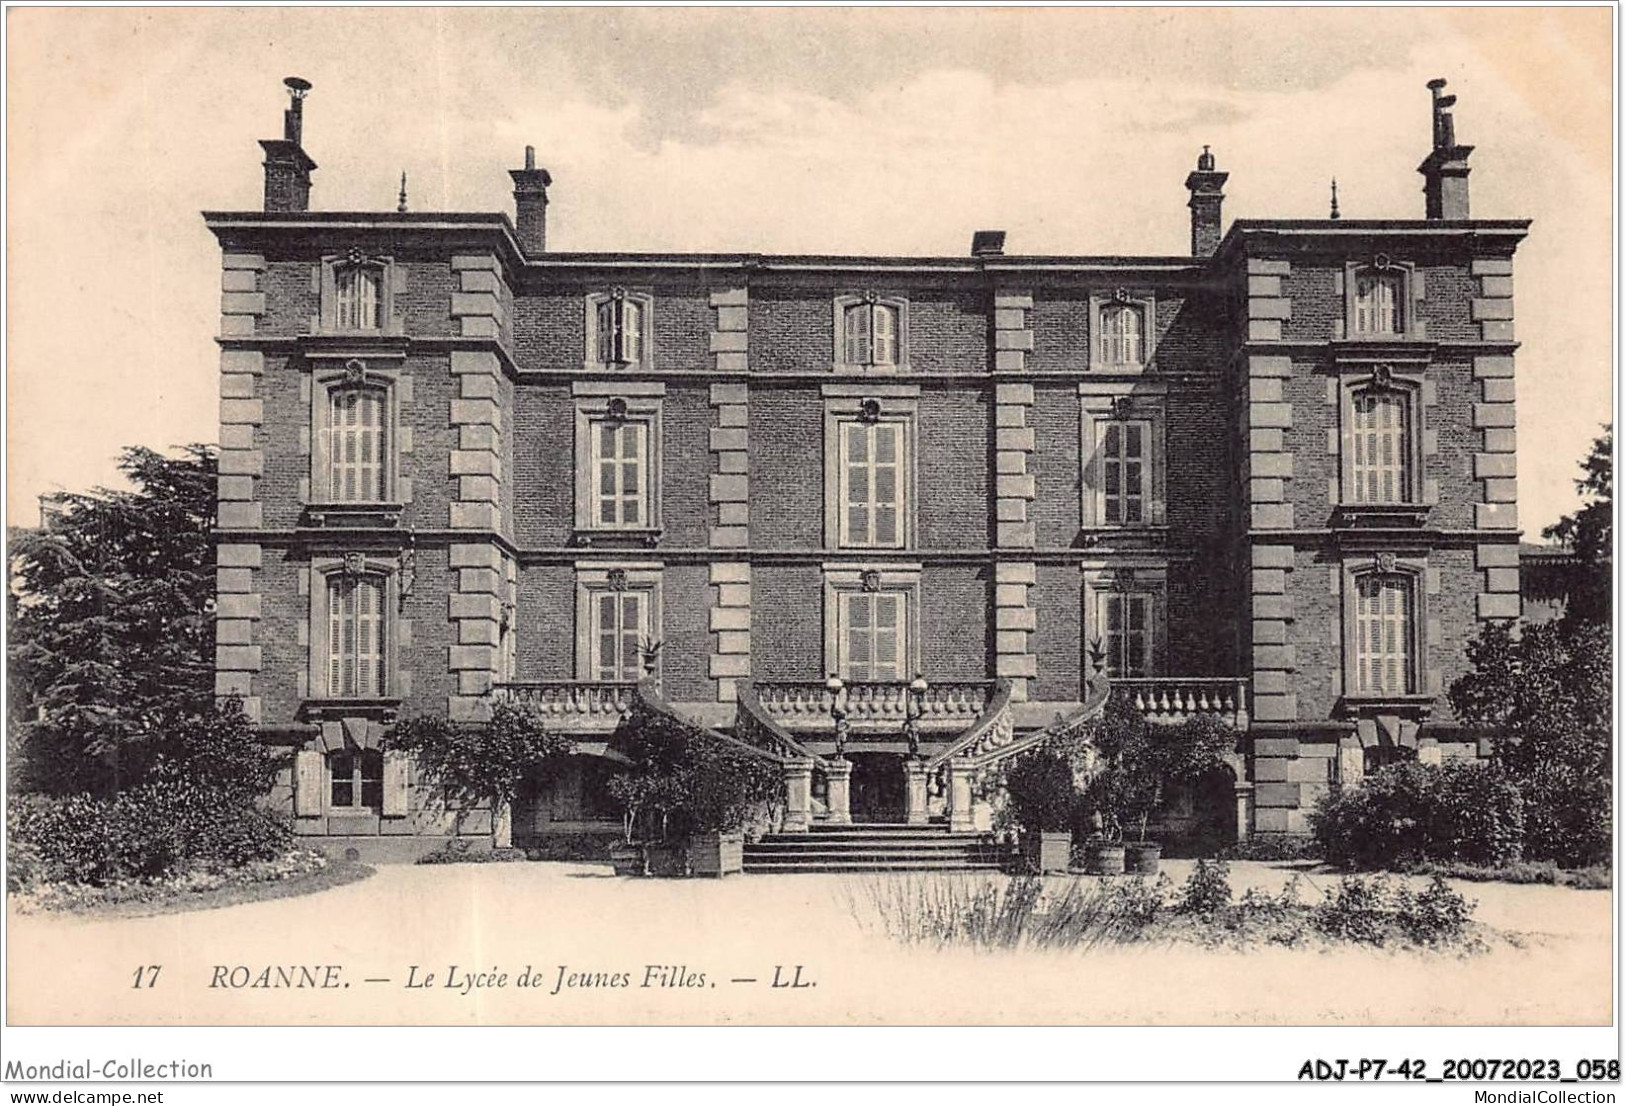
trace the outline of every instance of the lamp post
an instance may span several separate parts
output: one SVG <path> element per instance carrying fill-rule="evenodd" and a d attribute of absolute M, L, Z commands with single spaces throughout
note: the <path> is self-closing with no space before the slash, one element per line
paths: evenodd
<path fill-rule="evenodd" d="M 847 719 L 848 715 L 844 683 L 838 675 L 830 675 L 824 686 L 831 696 L 831 714 L 834 722 L 835 758 L 845 759 L 849 728 Z"/>
<path fill-rule="evenodd" d="M 908 686 L 906 709 L 905 735 L 908 742 L 908 755 L 910 759 L 919 759 L 919 721 L 924 711 L 924 703 L 929 684 L 922 675 L 917 675 Z"/>

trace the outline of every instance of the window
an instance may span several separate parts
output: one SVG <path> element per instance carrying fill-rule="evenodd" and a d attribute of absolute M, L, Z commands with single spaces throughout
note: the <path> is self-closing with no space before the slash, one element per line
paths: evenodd
<path fill-rule="evenodd" d="M 327 662 L 326 695 L 332 698 L 359 698 L 380 697 L 385 694 L 385 586 L 382 578 L 369 575 L 356 576 L 345 573 L 328 577 Z"/>
<path fill-rule="evenodd" d="M 379 810 L 383 803 L 383 755 L 377 751 L 356 751 L 330 754 L 328 759 L 330 780 L 330 807 L 337 809 L 349 808 Z"/>
<path fill-rule="evenodd" d="M 635 301 L 620 299 L 607 299 L 598 304 L 598 360 L 603 364 L 635 365 L 641 362 L 642 340 L 642 306 Z"/>
<path fill-rule="evenodd" d="M 1090 369 L 1102 372 L 1141 372 L 1151 363 L 1154 353 L 1156 329 L 1155 299 L 1151 294 L 1138 294 L 1119 288 L 1110 292 L 1091 295 L 1089 303 L 1090 347 Z"/>
<path fill-rule="evenodd" d="M 650 368 L 652 363 L 652 296 L 621 288 L 615 288 L 587 296 L 586 315 L 587 342 L 585 355 L 586 367 L 590 369 L 623 369 Z"/>
<path fill-rule="evenodd" d="M 860 296 L 852 295 L 837 297 L 835 301 L 835 371 L 906 371 L 908 359 L 907 332 L 907 302 L 901 298 L 881 296 L 873 292 L 867 292 Z"/>
<path fill-rule="evenodd" d="M 1148 521 L 1149 450 L 1151 439 L 1151 426 L 1148 420 L 1112 420 L 1096 425 L 1101 438 L 1100 456 L 1102 468 L 1103 523 L 1109 525 L 1131 525 Z"/>
<path fill-rule="evenodd" d="M 855 681 L 893 681 L 906 679 L 910 670 L 907 657 L 908 637 L 906 619 L 908 595 L 900 591 L 860 591 L 840 594 L 838 603 L 840 627 L 839 632 L 840 653 L 838 671 L 842 678 Z"/>
<path fill-rule="evenodd" d="M 367 264 L 346 264 L 336 269 L 334 276 L 335 294 L 335 327 L 341 330 L 375 330 L 379 328 L 379 311 L 381 300 L 381 268 Z"/>
<path fill-rule="evenodd" d="M 846 308 L 845 318 L 845 362 L 852 365 L 895 366 L 898 362 L 898 337 L 897 310 L 895 306 L 877 303 L 863 303 Z"/>
<path fill-rule="evenodd" d="M 1401 271 L 1392 269 L 1364 269 L 1357 272 L 1355 279 L 1354 308 L 1354 333 L 1368 335 L 1398 335 L 1405 331 L 1404 275 Z"/>
<path fill-rule="evenodd" d="M 662 520 L 660 511 L 662 383 L 609 381 L 578 381 L 574 386 L 576 414 L 576 540 L 582 544 L 616 538 L 649 543 L 657 539 Z"/>
<path fill-rule="evenodd" d="M 333 503 L 378 502 L 386 499 L 386 392 L 380 387 L 338 387 L 328 392 L 328 417 L 322 430 L 327 461 L 326 500 Z"/>
<path fill-rule="evenodd" d="M 1098 624 L 1102 630 L 1101 645 L 1105 652 L 1106 675 L 1112 679 L 1141 678 L 1151 675 L 1152 663 L 1153 629 L 1152 623 L 1153 597 L 1144 593 L 1108 592 L 1099 596 L 1100 610 Z"/>
<path fill-rule="evenodd" d="M 1164 470 L 1166 393 L 1162 382 L 1147 380 L 1135 383 L 1131 389 L 1098 381 L 1080 381 L 1082 466 L 1080 524 L 1084 528 L 1157 526 L 1165 522 Z"/>
<path fill-rule="evenodd" d="M 594 525 L 603 528 L 644 527 L 648 526 L 647 501 L 647 464 L 649 428 L 645 423 L 614 420 L 594 420 L 591 424 L 591 453 L 594 472 L 592 481 L 595 488 Z"/>
<path fill-rule="evenodd" d="M 1144 364 L 1144 347 L 1145 325 L 1143 312 L 1138 306 L 1127 304 L 1111 304 L 1101 309 L 1101 363 L 1110 366 L 1139 366 Z"/>
<path fill-rule="evenodd" d="M 840 433 L 842 486 L 841 515 L 841 546 L 857 548 L 894 548 L 902 545 L 904 425 L 896 422 L 844 422 Z"/>
<path fill-rule="evenodd" d="M 1415 610 L 1414 579 L 1407 574 L 1378 572 L 1363 573 L 1355 576 L 1355 645 L 1353 694 L 1361 696 L 1405 695 L 1415 692 Z"/>
<path fill-rule="evenodd" d="M 1355 393 L 1352 400 L 1352 453 L 1349 458 L 1351 502 L 1363 504 L 1403 503 L 1410 501 L 1412 437 L 1409 396 L 1396 391 L 1369 389 Z"/>
<path fill-rule="evenodd" d="M 660 643 L 662 630 L 661 568 L 655 563 L 614 563 L 579 561 L 576 573 L 576 679 L 597 682 L 636 682 L 644 677 L 646 652 Z"/>

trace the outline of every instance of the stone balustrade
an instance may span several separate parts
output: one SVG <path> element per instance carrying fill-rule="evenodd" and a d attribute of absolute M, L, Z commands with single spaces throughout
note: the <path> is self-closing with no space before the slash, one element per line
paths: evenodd
<path fill-rule="evenodd" d="M 759 682 L 754 685 L 763 714 L 788 730 L 831 730 L 835 695 L 820 681 Z M 922 731 L 958 731 L 976 720 L 985 708 L 993 686 L 992 680 L 964 680 L 930 683 L 925 693 L 919 722 Z M 863 682 L 848 682 L 840 693 L 844 699 L 848 723 L 854 731 L 899 729 L 907 719 L 909 691 L 907 681 Z"/>
<path fill-rule="evenodd" d="M 555 718 L 568 728 L 613 730 L 631 707 L 637 683 L 628 681 L 543 680 L 496 684 L 493 690 L 498 697 L 533 707 L 545 717 Z"/>
<path fill-rule="evenodd" d="M 1165 725 L 1176 724 L 1202 714 L 1215 714 L 1234 729 L 1248 729 L 1247 679 L 1234 677 L 1151 677 L 1147 678 L 1117 678 L 1110 683 L 1112 693 L 1124 697 L 1152 723 Z"/>

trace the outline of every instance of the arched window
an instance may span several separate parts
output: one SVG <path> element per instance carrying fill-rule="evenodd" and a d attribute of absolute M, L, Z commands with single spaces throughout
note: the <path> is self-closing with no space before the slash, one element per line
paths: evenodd
<path fill-rule="evenodd" d="M 1102 365 L 1110 366 L 1139 366 L 1144 364 L 1145 340 L 1145 316 L 1141 306 L 1129 303 L 1110 303 L 1101 307 L 1099 314 L 1101 330 L 1100 352 Z"/>
<path fill-rule="evenodd" d="M 331 503 L 380 502 L 386 498 L 386 392 L 381 388 L 366 386 L 347 386 L 332 389 L 328 394 L 328 419 L 323 429 L 327 462 L 327 498 Z"/>
<path fill-rule="evenodd" d="M 1355 576 L 1355 621 L 1354 694 L 1368 696 L 1413 694 L 1416 688 L 1416 613 L 1415 578 L 1405 573 L 1369 572 Z"/>
<path fill-rule="evenodd" d="M 1372 388 L 1354 393 L 1351 405 L 1352 422 L 1349 488 L 1354 504 L 1393 504 L 1411 502 L 1412 470 L 1411 396 L 1399 390 Z"/>
<path fill-rule="evenodd" d="M 334 698 L 376 698 L 385 695 L 385 580 L 379 576 L 336 573 L 328 577 L 327 696 Z"/>
<path fill-rule="evenodd" d="M 1405 282 L 1406 276 L 1405 270 L 1394 268 L 1359 270 L 1355 276 L 1353 333 L 1361 335 L 1397 335 L 1406 332 Z"/>
<path fill-rule="evenodd" d="M 892 367 L 899 363 L 899 313 L 897 305 L 875 302 L 864 302 L 848 306 L 844 313 L 845 363 L 851 365 L 883 366 Z"/>
<path fill-rule="evenodd" d="M 376 330 L 379 326 L 382 274 L 379 266 L 363 263 L 352 263 L 339 266 L 334 270 L 334 325 L 341 330 Z"/>

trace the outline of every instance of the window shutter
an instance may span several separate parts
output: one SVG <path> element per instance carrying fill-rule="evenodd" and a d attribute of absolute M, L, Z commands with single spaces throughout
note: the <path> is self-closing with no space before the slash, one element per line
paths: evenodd
<path fill-rule="evenodd" d="M 898 361 L 895 323 L 896 319 L 895 309 L 887 306 L 878 305 L 873 308 L 873 337 L 874 353 L 873 360 L 875 364 L 894 365 Z"/>
<path fill-rule="evenodd" d="M 621 360 L 630 364 L 639 364 L 642 359 L 643 316 L 641 306 L 637 303 L 629 300 L 623 302 L 622 309 Z"/>
<path fill-rule="evenodd" d="M 325 766 L 323 755 L 313 750 L 300 750 L 295 757 L 294 789 L 295 815 L 302 817 L 318 817 L 324 812 Z"/>
<path fill-rule="evenodd" d="M 854 365 L 865 364 L 870 361 L 870 309 L 866 304 L 847 308 L 845 315 L 845 362 Z"/>
<path fill-rule="evenodd" d="M 598 304 L 596 312 L 597 342 L 597 361 L 602 364 L 609 364 L 615 361 L 614 321 L 613 302 L 606 299 Z"/>
<path fill-rule="evenodd" d="M 382 815 L 392 817 L 400 817 L 408 814 L 409 775 L 410 761 L 407 753 L 391 749 L 383 754 L 382 804 Z"/>

